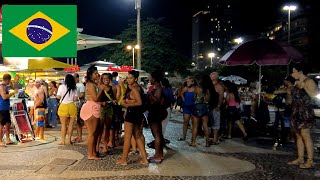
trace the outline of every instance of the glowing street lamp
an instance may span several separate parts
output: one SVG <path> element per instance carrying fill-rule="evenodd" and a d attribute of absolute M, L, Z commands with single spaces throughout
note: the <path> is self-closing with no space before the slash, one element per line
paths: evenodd
<path fill-rule="evenodd" d="M 211 60 L 211 68 L 213 65 L 213 58 L 215 55 L 215 53 L 211 52 L 212 53 L 208 53 L 208 56 Z"/>
<path fill-rule="evenodd" d="M 134 47 L 130 45 L 128 45 L 127 48 L 129 50 L 133 49 L 132 50 L 132 62 L 133 66 L 132 64 L 133 68 L 135 68 L 135 48 L 136 50 L 140 49 L 140 46 L 139 45 L 135 45 Z"/>
<path fill-rule="evenodd" d="M 234 41 L 235 43 L 240 44 L 243 42 L 243 39 L 241 37 L 234 39 Z"/>
<path fill-rule="evenodd" d="M 288 11 L 288 44 L 290 44 L 290 17 L 291 11 L 295 11 L 297 8 L 297 6 L 293 5 L 285 5 L 284 7 L 283 5 L 283 10 L 286 11 Z"/>

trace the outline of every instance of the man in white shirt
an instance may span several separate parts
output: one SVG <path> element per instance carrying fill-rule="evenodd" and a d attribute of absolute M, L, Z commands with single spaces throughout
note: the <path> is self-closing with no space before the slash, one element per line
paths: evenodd
<path fill-rule="evenodd" d="M 76 82 L 77 92 L 79 96 L 79 101 L 76 103 L 78 112 L 76 122 L 77 120 L 77 137 L 72 141 L 77 142 L 82 142 L 82 129 L 84 125 L 84 121 L 80 118 L 80 110 L 84 102 L 85 92 L 85 88 L 84 84 L 80 82 L 79 78 L 79 74 L 78 73 L 74 73 L 74 77 Z"/>

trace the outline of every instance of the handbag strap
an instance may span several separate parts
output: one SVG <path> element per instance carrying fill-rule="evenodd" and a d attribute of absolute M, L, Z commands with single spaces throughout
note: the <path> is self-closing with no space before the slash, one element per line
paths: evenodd
<path fill-rule="evenodd" d="M 60 103 L 62 103 L 62 102 L 69 91 L 70 90 L 69 88 L 61 100 Z"/>
<path fill-rule="evenodd" d="M 104 90 L 105 95 L 107 96 L 110 101 L 113 101 L 113 97 L 112 99 L 109 94 Z"/>

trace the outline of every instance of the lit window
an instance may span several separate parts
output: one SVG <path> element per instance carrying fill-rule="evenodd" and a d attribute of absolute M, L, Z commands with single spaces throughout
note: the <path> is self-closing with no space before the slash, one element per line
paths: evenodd
<path fill-rule="evenodd" d="M 213 18 L 211 18 L 211 21 L 213 21 Z"/>

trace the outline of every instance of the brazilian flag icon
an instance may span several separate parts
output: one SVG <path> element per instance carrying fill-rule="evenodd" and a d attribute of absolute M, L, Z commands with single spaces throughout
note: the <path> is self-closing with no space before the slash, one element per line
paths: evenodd
<path fill-rule="evenodd" d="M 2 34 L 3 38 L 2 43 L 2 53 L 3 57 L 77 57 L 77 5 L 4 5 L 2 12 Z"/>

